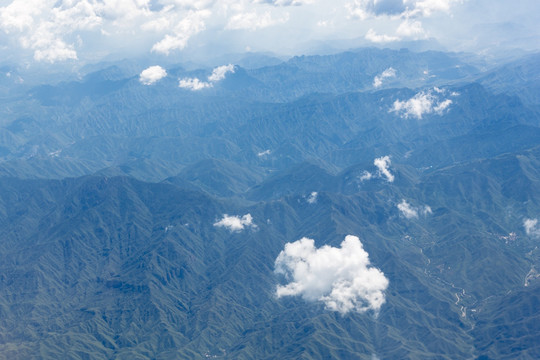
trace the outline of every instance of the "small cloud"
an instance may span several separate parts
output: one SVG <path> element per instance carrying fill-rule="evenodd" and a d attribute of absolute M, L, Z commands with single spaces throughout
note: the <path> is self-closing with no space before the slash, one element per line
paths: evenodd
<path fill-rule="evenodd" d="M 383 16 L 393 16 L 401 14 L 406 10 L 405 1 L 397 0 L 353 0 L 346 4 L 346 7 L 349 12 L 349 18 L 357 18 L 361 20 L 365 20 L 369 18 Z"/>
<path fill-rule="evenodd" d="M 164 69 L 160 66 L 151 66 L 141 72 L 139 78 L 139 80 L 142 84 L 147 85 L 151 85 L 155 83 L 165 77 L 167 74 L 166 70 Z"/>
<path fill-rule="evenodd" d="M 219 227 L 223 227 L 227 228 L 230 232 L 238 232 L 242 230 L 247 227 L 255 228 L 257 226 L 253 222 L 252 216 L 249 213 L 241 217 L 239 216 L 231 216 L 224 214 L 222 219 L 214 224 L 214 226 Z"/>
<path fill-rule="evenodd" d="M 389 168 L 391 161 L 389 156 L 382 156 L 384 157 L 376 158 L 374 161 L 374 165 L 378 168 L 379 176 L 385 176 L 388 182 L 393 182 L 394 180 L 394 175 L 390 173 Z"/>
<path fill-rule="evenodd" d="M 532 236 L 536 237 L 540 237 L 540 227 L 538 227 L 538 220 L 537 218 L 533 219 L 528 219 L 528 218 L 524 220 L 523 225 L 525 229 L 526 234 Z"/>
<path fill-rule="evenodd" d="M 423 115 L 434 113 L 441 116 L 449 107 L 454 101 L 447 99 L 442 100 L 439 98 L 447 92 L 438 88 L 435 88 L 426 92 L 423 91 L 418 93 L 411 99 L 404 101 L 396 100 L 389 112 L 395 112 L 404 118 L 415 117 L 418 119 L 422 119 Z"/>
<path fill-rule="evenodd" d="M 397 205 L 398 208 L 401 212 L 407 219 L 418 218 L 418 212 L 415 208 L 411 207 L 411 205 L 404 200 L 403 199 L 401 203 Z"/>
<path fill-rule="evenodd" d="M 234 73 L 235 69 L 234 65 L 230 64 L 229 65 L 225 65 L 214 68 L 211 75 L 207 79 L 211 82 L 216 82 L 225 79 L 227 73 Z"/>
<path fill-rule="evenodd" d="M 293 243 L 287 243 L 275 261 L 275 273 L 284 275 L 289 284 L 277 286 L 276 293 L 277 297 L 290 296 L 300 296 L 308 301 L 318 301 L 324 303 L 327 309 L 345 314 L 351 311 L 363 313 L 369 310 L 378 313 L 385 300 L 385 291 L 388 287 L 389 281 L 379 269 L 370 266 L 369 255 L 364 249 L 358 237 L 351 235 L 347 235 L 341 245 L 340 249 L 326 245 L 316 249 L 313 239 L 303 238 Z"/>
<path fill-rule="evenodd" d="M 432 209 L 428 206 L 427 205 L 422 207 L 414 207 L 409 204 L 404 198 L 402 202 L 397 205 L 397 207 L 400 211 L 403 216 L 408 219 L 418 218 L 420 213 L 424 216 L 427 216 L 428 214 L 432 214 Z"/>
<path fill-rule="evenodd" d="M 440 114 L 445 110 L 452 104 L 452 100 L 448 99 L 445 100 L 437 104 L 433 109 L 435 113 Z"/>
<path fill-rule="evenodd" d="M 317 198 L 318 194 L 317 192 L 312 192 L 307 199 L 307 201 L 309 204 L 313 204 L 317 202 Z"/>
<path fill-rule="evenodd" d="M 391 67 L 382 72 L 380 75 L 376 76 L 375 77 L 373 81 L 373 86 L 376 88 L 382 86 L 383 80 L 389 78 L 395 77 L 396 75 L 396 70 Z"/>
<path fill-rule="evenodd" d="M 272 154 L 271 153 L 271 152 L 268 148 L 267 150 L 260 152 L 256 155 L 259 157 L 262 157 L 268 155 Z"/>
<path fill-rule="evenodd" d="M 183 78 L 185 79 L 180 79 L 179 83 L 179 87 L 182 88 L 188 89 L 194 91 L 203 90 L 201 89 L 209 88 L 213 86 L 211 83 L 205 82 L 200 81 L 198 78 Z"/>
<path fill-rule="evenodd" d="M 369 29 L 365 36 L 365 39 L 375 43 L 384 43 L 393 42 L 401 40 L 399 37 L 383 34 L 381 35 L 376 33 L 373 29 Z"/>
<path fill-rule="evenodd" d="M 364 171 L 360 177 L 360 181 L 364 181 L 369 180 L 373 178 L 373 174 L 371 172 L 365 171 Z"/>

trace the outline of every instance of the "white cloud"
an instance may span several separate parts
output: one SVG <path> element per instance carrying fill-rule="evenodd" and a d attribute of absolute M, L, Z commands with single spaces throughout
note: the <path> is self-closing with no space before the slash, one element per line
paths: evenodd
<path fill-rule="evenodd" d="M 409 10 L 409 15 L 420 15 L 428 17 L 437 12 L 449 12 L 452 5 L 456 3 L 460 3 L 464 0 L 403 0 L 404 4 L 408 5 L 411 10 Z"/>
<path fill-rule="evenodd" d="M 199 10 L 197 11 L 191 11 L 176 24 L 174 28 L 174 32 L 172 35 L 168 34 L 160 41 L 152 46 L 152 51 L 167 55 L 174 50 L 181 50 L 185 48 L 189 39 L 194 35 L 204 30 L 205 30 L 205 23 L 204 19 L 210 16 L 211 12 L 207 10 Z"/>
<path fill-rule="evenodd" d="M 311 193 L 307 199 L 307 201 L 309 204 L 313 204 L 317 202 L 317 198 L 318 194 L 317 192 L 311 192 Z"/>
<path fill-rule="evenodd" d="M 72 46 L 65 43 L 59 39 L 53 39 L 45 44 L 42 47 L 40 43 L 35 43 L 30 47 L 34 48 L 34 59 L 37 61 L 44 61 L 48 62 L 53 63 L 57 61 L 72 60 L 77 60 L 77 53 Z"/>
<path fill-rule="evenodd" d="M 374 160 L 374 164 L 378 169 L 379 176 L 385 176 L 388 182 L 393 182 L 394 180 L 394 175 L 390 173 L 389 168 L 391 161 L 389 156 L 382 156 L 384 157 L 377 158 Z"/>
<path fill-rule="evenodd" d="M 412 98 L 405 101 L 396 100 L 389 112 L 395 112 L 400 114 L 400 116 L 405 118 L 414 117 L 421 119 L 423 115 L 435 113 L 435 114 L 442 115 L 447 108 L 453 103 L 452 100 L 448 99 L 441 100 L 440 97 L 445 94 L 445 90 L 434 88 L 434 91 L 430 90 L 426 92 L 423 91 L 418 93 Z"/>
<path fill-rule="evenodd" d="M 247 227 L 255 228 L 257 226 L 253 222 L 253 218 L 249 213 L 241 217 L 239 216 L 231 216 L 224 214 L 222 219 L 215 223 L 214 222 L 214 226 L 219 227 L 223 227 L 227 228 L 230 232 L 238 232 L 242 230 Z"/>
<path fill-rule="evenodd" d="M 534 218 L 536 219 L 525 219 L 523 223 L 525 230 L 527 235 L 535 236 L 536 237 L 540 237 L 540 227 L 538 227 L 538 219 Z"/>
<path fill-rule="evenodd" d="M 208 78 L 208 82 L 201 81 L 197 78 L 185 78 L 179 80 L 179 87 L 195 91 L 213 87 L 213 84 L 222 80 L 225 79 L 227 73 L 234 73 L 235 69 L 234 65 L 230 64 L 229 65 L 225 65 L 214 68 L 211 75 Z"/>
<path fill-rule="evenodd" d="M 418 218 L 420 213 L 424 216 L 427 216 L 428 214 L 432 214 L 432 208 L 426 205 L 421 207 L 415 207 L 410 204 L 404 199 L 403 198 L 402 202 L 397 205 L 397 207 L 405 218 L 409 219 Z"/>
<path fill-rule="evenodd" d="M 369 180 L 373 178 L 373 174 L 371 172 L 365 171 L 364 171 L 360 177 L 360 181 L 364 181 Z"/>
<path fill-rule="evenodd" d="M 421 22 L 417 20 L 411 20 L 407 18 L 400 24 L 396 31 L 396 33 L 398 36 L 410 38 L 415 39 L 413 40 L 423 39 L 427 37 L 426 31 L 424 30 Z"/>
<path fill-rule="evenodd" d="M 382 86 L 383 80 L 388 78 L 392 78 L 396 76 L 396 70 L 391 67 L 385 70 L 379 75 L 375 76 L 374 80 L 373 81 L 373 86 L 377 88 L 378 87 Z"/>
<path fill-rule="evenodd" d="M 385 35 L 387 34 L 380 35 L 376 33 L 373 29 L 369 29 L 365 36 L 365 39 L 375 43 L 384 43 L 393 42 L 401 40 L 399 37 L 395 36 Z"/>
<path fill-rule="evenodd" d="M 435 113 L 440 114 L 445 110 L 452 104 L 452 100 L 448 99 L 447 99 L 443 101 L 436 104 L 436 105 L 433 109 Z"/>
<path fill-rule="evenodd" d="M 197 91 L 214 86 L 210 83 L 201 81 L 197 78 L 185 78 L 179 80 L 179 87 L 193 91 Z"/>
<path fill-rule="evenodd" d="M 347 235 L 339 248 L 326 245 L 317 249 L 312 239 L 304 238 L 292 243 L 287 243 L 275 261 L 275 272 L 285 276 L 289 283 L 282 286 L 277 286 L 276 293 L 278 297 L 289 296 L 299 296 L 309 301 L 319 301 L 325 304 L 327 309 L 345 314 L 351 311 L 364 312 L 371 310 L 377 313 L 385 301 L 385 291 L 388 287 L 389 281 L 379 269 L 370 266 L 369 255 L 364 249 L 358 237 Z"/>
<path fill-rule="evenodd" d="M 298 6 L 312 3 L 312 1 L 310 0 L 257 0 L 253 2 L 255 3 L 259 3 L 270 4 L 276 6 Z"/>
<path fill-rule="evenodd" d="M 151 85 L 155 83 L 163 78 L 167 76 L 167 73 L 165 69 L 164 69 L 160 66 L 151 66 L 141 72 L 139 78 L 139 80 L 142 84 L 147 85 Z"/>
<path fill-rule="evenodd" d="M 235 30 L 249 30 L 253 31 L 264 28 L 272 26 L 277 24 L 284 23 L 288 21 L 289 17 L 288 13 L 280 18 L 273 18 L 270 12 L 268 10 L 262 14 L 258 14 L 257 12 L 250 12 L 240 13 L 235 15 L 230 18 L 226 26 L 226 29 Z"/>
<path fill-rule="evenodd" d="M 8 6 L 0 7 L 0 29 L 17 39 L 22 48 L 32 50 L 36 61 L 52 62 L 78 59 L 74 44 L 67 43 L 64 38 L 78 31 L 89 31 L 99 26 L 103 20 L 97 14 L 95 5 L 85 0 L 74 2 L 65 1 L 61 2 L 54 2 L 50 0 L 14 0 Z"/>
<path fill-rule="evenodd" d="M 415 207 L 414 209 L 409 203 L 405 202 L 407 201 L 403 199 L 401 203 L 397 205 L 398 208 L 401 212 L 407 219 L 418 218 L 418 212 Z"/>
<path fill-rule="evenodd" d="M 227 73 L 234 73 L 235 69 L 234 65 L 230 64 L 229 65 L 225 65 L 214 68 L 211 75 L 207 79 L 211 82 L 215 82 L 223 80 L 226 76 Z"/>
<path fill-rule="evenodd" d="M 260 151 L 257 155 L 258 157 L 262 157 L 268 155 L 272 154 L 270 153 L 272 152 L 268 149 L 266 150 L 265 150 L 261 152 Z"/>

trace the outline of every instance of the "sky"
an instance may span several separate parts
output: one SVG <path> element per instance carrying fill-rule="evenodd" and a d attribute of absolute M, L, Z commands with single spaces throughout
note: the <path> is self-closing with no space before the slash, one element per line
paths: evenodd
<path fill-rule="evenodd" d="M 75 62 L 90 63 L 109 58 L 125 58 L 141 56 L 161 57 L 171 62 L 245 52 L 268 52 L 280 55 L 297 55 L 364 46 L 397 47 L 422 42 L 439 49 L 483 53 L 519 48 L 531 51 L 540 48 L 540 1 L 532 0 L 255 0 L 0 0 L 0 46 L 2 58 L 21 62 L 58 64 Z"/>

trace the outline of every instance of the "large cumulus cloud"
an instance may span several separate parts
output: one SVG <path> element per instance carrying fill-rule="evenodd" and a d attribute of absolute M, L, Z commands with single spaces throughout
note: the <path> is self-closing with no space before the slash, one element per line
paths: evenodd
<path fill-rule="evenodd" d="M 377 313 L 385 301 L 385 291 L 388 287 L 389 281 L 379 269 L 371 266 L 368 253 L 364 249 L 358 237 L 348 234 L 339 248 L 326 245 L 316 249 L 314 240 L 306 238 L 287 244 L 275 261 L 275 272 L 284 275 L 289 282 L 285 285 L 279 285 L 276 290 L 276 295 L 280 297 L 287 296 L 300 296 L 306 300 L 323 302 L 328 310 L 335 311 L 345 314 L 352 311 L 363 312 L 371 310 Z"/>

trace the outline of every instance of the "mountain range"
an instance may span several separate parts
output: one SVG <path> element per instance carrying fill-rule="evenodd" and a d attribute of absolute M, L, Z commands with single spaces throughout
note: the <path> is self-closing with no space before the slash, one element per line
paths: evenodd
<path fill-rule="evenodd" d="M 0 359 L 169 359 L 173 358 L 274 359 L 533 359 L 540 358 L 540 225 L 540 147 L 539 56 L 535 53 L 502 65 L 484 67 L 469 62 L 467 54 L 367 48 L 323 56 L 299 56 L 283 61 L 261 57 L 262 67 L 235 65 L 221 80 L 209 81 L 213 69 L 190 70 L 182 63 L 167 69 L 167 77 L 146 86 L 123 63 L 95 65 L 78 79 L 36 83 L 12 81 L 18 70 L 0 84 Z M 349 271 L 345 245 L 358 236 L 364 268 Z M 356 281 L 381 287 L 382 301 L 369 286 L 353 298 L 363 303 L 344 309 Z M 181 79 L 194 79 L 211 84 L 201 89 L 178 87 Z M 280 274 L 280 266 L 296 266 L 305 262 L 307 277 L 300 270 Z M 314 283 L 308 280 L 321 265 L 323 269 Z M 386 282 L 376 283 L 372 274 L 379 272 Z M 315 247 L 305 256 L 309 238 Z M 334 293 L 322 288 L 328 282 Z"/>

